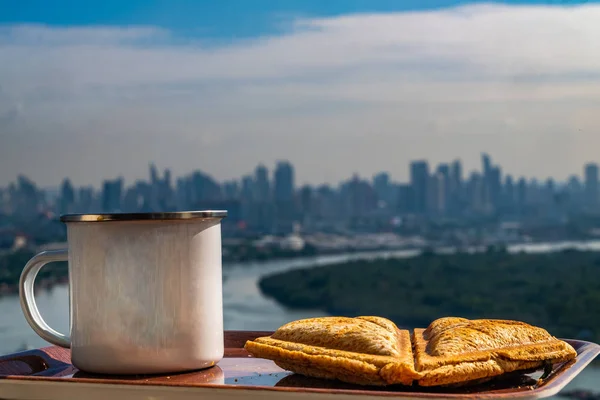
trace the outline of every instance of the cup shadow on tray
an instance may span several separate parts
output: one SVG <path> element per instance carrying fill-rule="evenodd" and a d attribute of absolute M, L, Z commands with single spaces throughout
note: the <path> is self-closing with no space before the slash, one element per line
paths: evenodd
<path fill-rule="evenodd" d="M 169 374 L 145 375 L 107 375 L 87 373 L 82 371 L 78 371 L 72 375 L 72 378 L 77 379 L 112 380 L 118 380 L 124 382 L 129 382 L 137 384 L 161 384 L 161 383 L 174 385 L 183 384 L 191 385 L 196 384 L 200 385 L 205 384 L 222 384 L 224 380 L 224 371 L 217 365 L 202 370 Z"/>

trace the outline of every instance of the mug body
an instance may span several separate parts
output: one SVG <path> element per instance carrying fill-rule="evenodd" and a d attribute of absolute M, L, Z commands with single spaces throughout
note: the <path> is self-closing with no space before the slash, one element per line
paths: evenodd
<path fill-rule="evenodd" d="M 195 218 L 157 219 L 146 214 L 118 215 L 115 219 L 88 220 L 74 217 L 62 219 L 67 223 L 70 293 L 71 337 L 72 363 L 81 370 L 96 373 L 119 374 L 142 374 L 175 372 L 205 368 L 214 365 L 222 359 L 224 350 L 222 288 L 221 217 L 212 215 Z"/>

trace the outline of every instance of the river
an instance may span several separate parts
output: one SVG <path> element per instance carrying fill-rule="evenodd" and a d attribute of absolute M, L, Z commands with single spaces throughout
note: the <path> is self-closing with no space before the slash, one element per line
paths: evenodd
<path fill-rule="evenodd" d="M 227 264 L 224 268 L 223 298 L 224 304 L 224 325 L 226 330 L 274 330 L 283 324 L 293 320 L 326 315 L 322 312 L 313 310 L 291 311 L 284 308 L 274 301 L 263 296 L 257 286 L 258 279 L 265 274 L 318 265 L 324 265 L 356 259 L 370 259 L 378 257 L 407 257 L 416 255 L 418 251 L 408 251 L 383 251 L 368 253 L 333 255 L 254 263 Z M 0 297 L 0 354 L 7 354 L 23 347 L 40 347 L 48 344 L 33 332 L 24 319 L 17 296 Z M 69 326 L 68 287 L 60 285 L 38 293 L 36 299 L 41 312 L 47 322 L 55 329 L 66 333 Z M 550 244 L 518 245 L 509 247 L 509 251 L 542 252 L 568 248 L 600 250 L 600 241 L 583 243 L 567 242 Z M 600 369 L 588 367 L 569 385 L 569 389 L 586 389 L 600 391 Z"/>

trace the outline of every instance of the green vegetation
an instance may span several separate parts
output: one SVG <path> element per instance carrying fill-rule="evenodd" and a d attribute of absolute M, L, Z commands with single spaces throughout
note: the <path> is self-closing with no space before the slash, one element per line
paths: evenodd
<path fill-rule="evenodd" d="M 444 316 L 460 316 L 468 318 L 495 318 L 514 319 L 545 327 L 555 336 L 600 341 L 600 253 L 571 250 L 544 254 L 511 254 L 501 249 L 475 254 L 460 253 L 440 256 L 429 251 L 418 257 L 403 259 L 379 259 L 371 261 L 357 261 L 321 267 L 289 271 L 264 277 L 259 283 L 261 290 L 288 308 L 318 308 L 336 316 L 377 315 L 389 318 L 400 326 L 411 327 L 425 327 L 434 319 Z"/>

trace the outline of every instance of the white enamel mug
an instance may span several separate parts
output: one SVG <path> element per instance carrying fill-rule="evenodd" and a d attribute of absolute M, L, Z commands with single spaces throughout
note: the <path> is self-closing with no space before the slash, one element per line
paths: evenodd
<path fill-rule="evenodd" d="M 67 215 L 60 217 L 67 227 L 67 249 L 40 252 L 29 261 L 21 274 L 20 285 L 21 306 L 27 321 L 36 333 L 46 341 L 59 346 L 71 348 L 72 364 L 83 371 L 107 374 L 135 374 L 168 373 L 200 369 L 215 365 L 222 359 L 224 350 L 222 288 L 221 222 L 227 211 L 193 211 L 189 212 L 124 214 Z M 55 261 L 68 261 L 70 304 L 70 335 L 60 334 L 47 325 L 37 308 L 34 295 L 34 279 L 43 265 Z"/>

